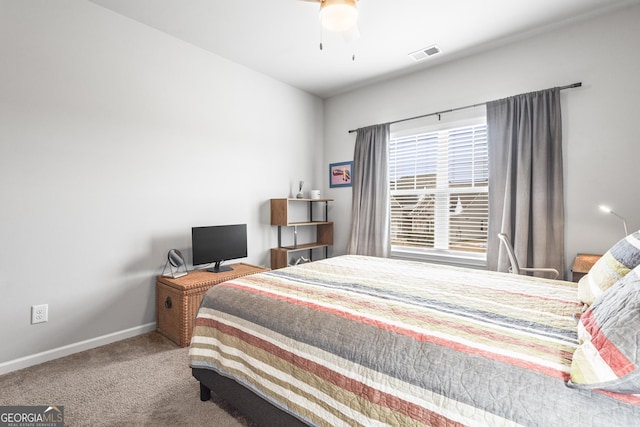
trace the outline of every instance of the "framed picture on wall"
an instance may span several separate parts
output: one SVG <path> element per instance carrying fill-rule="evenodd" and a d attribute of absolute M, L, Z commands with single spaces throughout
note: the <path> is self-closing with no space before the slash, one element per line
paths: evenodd
<path fill-rule="evenodd" d="M 352 177 L 353 161 L 348 161 L 346 162 L 334 163 L 329 165 L 329 169 L 330 185 L 331 188 L 338 187 L 347 187 L 352 186 Z"/>

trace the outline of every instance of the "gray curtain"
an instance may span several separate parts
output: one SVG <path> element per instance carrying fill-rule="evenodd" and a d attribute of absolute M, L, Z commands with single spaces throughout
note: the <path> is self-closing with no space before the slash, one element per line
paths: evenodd
<path fill-rule="evenodd" d="M 354 152 L 354 164 L 352 174 L 352 206 L 351 231 L 347 249 L 349 254 L 353 254 L 386 257 L 390 256 L 390 224 L 389 201 L 388 158 L 389 124 L 382 124 L 358 129 Z"/>
<path fill-rule="evenodd" d="M 487 115 L 489 154 L 489 234 L 487 252 L 487 266 L 489 270 L 506 271 L 509 265 L 506 253 L 501 246 L 496 233 L 503 232 L 510 236 L 517 259 L 522 267 L 554 267 L 564 276 L 564 209 L 562 139 L 560 92 L 558 88 L 511 97 L 487 103 Z"/>

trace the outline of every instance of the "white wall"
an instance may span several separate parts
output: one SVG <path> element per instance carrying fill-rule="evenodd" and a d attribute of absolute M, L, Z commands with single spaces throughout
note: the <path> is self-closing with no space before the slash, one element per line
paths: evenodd
<path fill-rule="evenodd" d="M 276 230 L 269 225 L 269 198 L 290 196 L 291 187 L 300 179 L 317 188 L 323 175 L 318 160 L 322 154 L 322 100 L 204 51 L 83 0 L 27 1 L 0 0 L 0 240 L 0 372 L 17 359 L 62 348 L 131 329 L 134 333 L 152 328 L 155 320 L 155 276 L 161 273 L 169 248 L 180 248 L 190 261 L 190 226 L 235 223 L 248 223 L 249 255 L 245 262 L 269 266 L 269 248 L 277 244 Z M 30 305 L 49 303 L 49 323 L 30 325 Z"/>
<path fill-rule="evenodd" d="M 600 17 L 576 23 L 470 57 L 451 62 L 404 77 L 363 88 L 325 101 L 325 159 L 327 163 L 352 159 L 355 134 L 348 134 L 349 129 L 465 106 L 527 92 L 578 82 L 583 82 L 583 88 L 562 91 L 566 210 L 566 257 L 568 270 L 576 252 L 602 253 L 624 235 L 622 223 L 613 216 L 601 214 L 596 205 L 606 202 L 617 212 L 626 217 L 630 231 L 640 228 L 640 198 L 636 189 L 640 141 L 637 130 L 640 93 L 640 5 Z M 349 227 L 348 220 L 351 207 L 351 192 L 344 189 L 327 189 L 327 195 L 336 198 L 333 215 L 336 219 L 334 254 L 345 253 Z"/>

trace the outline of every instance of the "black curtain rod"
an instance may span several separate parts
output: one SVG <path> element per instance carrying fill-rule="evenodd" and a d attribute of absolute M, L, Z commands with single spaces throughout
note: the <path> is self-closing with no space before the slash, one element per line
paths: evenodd
<path fill-rule="evenodd" d="M 421 115 L 389 122 L 387 124 L 394 124 L 407 121 L 438 115 L 438 116 L 442 114 L 480 106 L 485 105 L 490 101 L 481 103 L 470 105 L 432 113 Z M 580 82 L 575 83 L 559 87 L 560 90 L 581 87 L 582 83 Z M 357 132 L 358 129 L 354 129 L 347 131 L 350 133 Z"/>

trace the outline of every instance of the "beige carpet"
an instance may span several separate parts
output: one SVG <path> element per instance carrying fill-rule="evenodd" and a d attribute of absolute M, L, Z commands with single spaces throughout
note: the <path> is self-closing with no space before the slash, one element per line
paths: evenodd
<path fill-rule="evenodd" d="M 215 396 L 209 402 L 201 402 L 199 398 L 199 383 L 192 377 L 188 362 L 188 348 L 180 348 L 159 334 L 153 332 L 0 376 L 0 405 L 64 405 L 65 425 L 70 426 L 199 426 L 234 427 L 251 425 Z"/>

